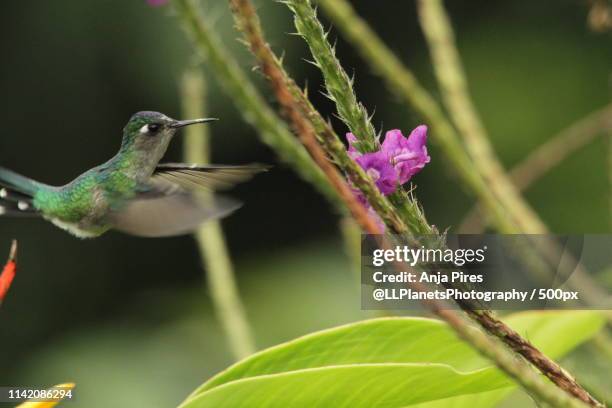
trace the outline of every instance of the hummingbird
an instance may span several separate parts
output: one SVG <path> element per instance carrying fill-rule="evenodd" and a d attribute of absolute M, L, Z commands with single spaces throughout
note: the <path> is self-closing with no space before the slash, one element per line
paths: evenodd
<path fill-rule="evenodd" d="M 133 115 L 124 128 L 121 146 L 117 154 L 105 163 L 85 172 L 64 186 L 53 186 L 42 183 L 0 167 L 0 215 L 41 217 L 79 238 L 95 238 L 112 229 L 140 237 L 160 237 L 180 235 L 191 232 L 203 222 L 228 215 L 239 207 L 240 203 L 210 192 L 228 187 L 251 178 L 254 174 L 267 170 L 263 165 L 203 165 L 179 163 L 159 163 L 178 130 L 186 126 L 211 122 L 218 119 L 208 118 L 189 120 L 175 120 L 159 112 L 143 111 Z"/>

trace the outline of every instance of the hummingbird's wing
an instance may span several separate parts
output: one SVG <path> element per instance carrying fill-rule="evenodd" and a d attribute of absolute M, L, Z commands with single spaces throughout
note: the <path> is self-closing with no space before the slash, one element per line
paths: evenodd
<path fill-rule="evenodd" d="M 175 236 L 191 232 L 202 223 L 208 220 L 224 217 L 240 207 L 240 203 L 221 196 L 212 194 L 210 189 L 226 188 L 238 182 L 246 180 L 256 173 L 266 170 L 263 166 L 195 166 L 184 164 L 168 164 L 158 166 L 157 170 L 148 183 L 140 187 L 136 196 L 111 211 L 110 221 L 115 229 L 137 236 L 150 237 Z"/>
<path fill-rule="evenodd" d="M 161 179 L 188 189 L 225 190 L 235 185 L 235 184 L 247 181 L 258 173 L 266 171 L 270 167 L 258 164 L 253 164 L 237 166 L 225 165 L 214 165 L 204 166 L 195 164 L 173 163 L 159 164 L 156 169 L 153 179 Z"/>
<path fill-rule="evenodd" d="M 239 208 L 241 204 L 230 199 L 218 196 L 200 194 L 183 188 L 178 185 L 158 180 L 152 180 L 150 184 L 141 186 L 140 191 L 136 196 L 111 211 L 109 219 L 114 229 L 136 236 L 147 237 L 161 237 L 181 235 L 191 232 L 205 221 L 224 217 Z"/>

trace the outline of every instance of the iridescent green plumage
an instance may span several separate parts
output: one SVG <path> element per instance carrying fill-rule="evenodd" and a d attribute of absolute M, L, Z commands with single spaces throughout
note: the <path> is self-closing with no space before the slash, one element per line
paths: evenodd
<path fill-rule="evenodd" d="M 225 215 L 239 207 L 234 202 L 214 196 L 200 197 L 199 190 L 212 188 L 241 181 L 262 170 L 261 166 L 200 166 L 184 164 L 158 165 L 178 128 L 188 125 L 207 122 L 212 119 L 201 119 L 190 121 L 176 121 L 158 112 L 139 112 L 132 117 L 124 129 L 122 145 L 118 153 L 107 162 L 86 172 L 70 183 L 59 187 L 50 186 L 32 180 L 0 167 L 0 184 L 4 187 L 0 191 L 0 214 L 19 215 L 39 215 L 77 236 L 85 238 L 98 236 L 112 228 L 139 236 L 167 236 L 189 232 L 205 220 Z"/>

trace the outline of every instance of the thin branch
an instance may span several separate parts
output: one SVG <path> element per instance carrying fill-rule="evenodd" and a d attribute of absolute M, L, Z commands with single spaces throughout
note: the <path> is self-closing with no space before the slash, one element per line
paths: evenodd
<path fill-rule="evenodd" d="M 203 262 L 207 280 L 215 310 L 228 338 L 231 350 L 236 360 L 241 360 L 256 351 L 253 335 L 239 293 L 232 264 L 221 225 L 219 221 L 211 221 L 200 226 L 196 233 L 196 237 Z M 205 117 L 204 99 L 206 94 L 203 74 L 198 69 L 189 69 L 184 75 L 181 86 L 181 95 L 184 117 L 189 118 Z M 184 144 L 184 158 L 189 163 L 208 164 L 210 160 L 209 131 L 207 127 L 187 127 Z"/>
<path fill-rule="evenodd" d="M 358 283 L 361 278 L 361 252 L 362 232 L 359 225 L 355 222 L 353 218 L 345 217 L 340 220 L 340 228 L 342 235 L 345 250 L 351 271 Z"/>
<path fill-rule="evenodd" d="M 523 198 L 508 176 L 492 148 L 488 136 L 469 95 L 466 78 L 455 42 L 453 30 L 443 4 L 443 0 L 418 0 L 419 19 L 432 56 L 434 68 L 445 104 L 459 130 L 476 169 L 487 183 L 523 233 L 542 234 L 548 232 L 547 228 Z M 589 394 L 586 390 L 565 372 L 553 361 L 546 359 L 546 361 L 538 361 L 538 366 L 544 374 L 559 387 L 587 404 L 597 407 L 603 405 Z M 514 349 L 520 349 L 524 346 L 520 342 L 514 345 Z M 537 361 L 539 357 L 533 354 L 528 360 Z M 498 337 L 510 338 L 508 334 L 501 332 Z"/>
<path fill-rule="evenodd" d="M 609 197 L 609 218 L 610 226 L 612 226 L 612 128 L 609 128 L 607 134 L 607 141 L 608 147 L 607 151 L 608 179 L 608 183 L 609 189 L 608 193 Z M 610 91 L 612 91 L 612 74 L 609 77 L 609 83 Z M 609 8 L 610 14 L 610 19 L 612 22 L 612 7 Z"/>
<path fill-rule="evenodd" d="M 418 0 L 418 8 L 421 25 L 431 53 L 435 73 L 442 92 L 443 99 L 462 137 L 473 162 L 474 167 L 489 186 L 523 233 L 545 233 L 548 229 L 526 202 L 512 183 L 498 159 L 490 143 L 489 138 L 469 95 L 465 75 L 455 43 L 454 34 L 448 16 L 445 11 L 442 0 Z"/>
<path fill-rule="evenodd" d="M 594 140 L 599 135 L 604 135 L 612 130 L 612 104 L 590 114 L 574 123 L 551 138 L 533 151 L 521 162 L 511 170 L 510 177 L 517 188 L 524 191 L 540 178 L 559 164 L 573 153 Z M 474 207 L 468 214 L 460 225 L 458 231 L 473 233 L 481 232 L 484 227 L 482 216 L 478 208 Z"/>

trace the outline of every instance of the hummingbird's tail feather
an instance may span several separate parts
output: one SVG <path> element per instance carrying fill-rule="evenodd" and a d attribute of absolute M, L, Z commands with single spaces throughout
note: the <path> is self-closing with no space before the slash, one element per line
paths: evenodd
<path fill-rule="evenodd" d="M 0 167 L 0 185 L 11 190 L 22 194 L 31 197 L 42 187 L 45 185 L 27 177 L 23 176 L 5 168 Z"/>
<path fill-rule="evenodd" d="M 33 204 L 33 195 L 40 185 L 36 182 L 4 168 L 0 168 L 0 216 L 26 217 L 39 216 L 40 214 Z"/>
<path fill-rule="evenodd" d="M 40 216 L 40 214 L 33 204 L 32 198 L 6 188 L 0 188 L 0 216 L 23 217 L 31 217 Z"/>

